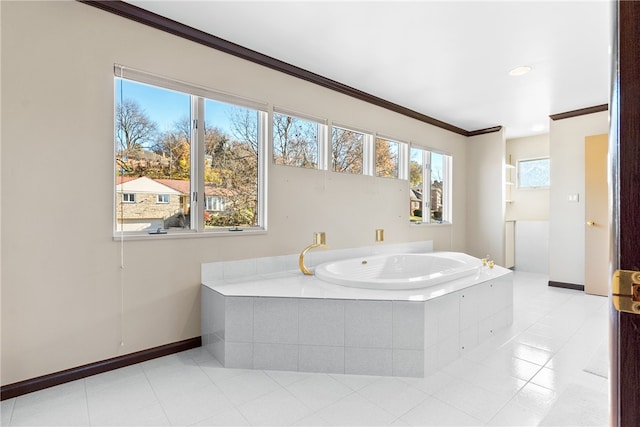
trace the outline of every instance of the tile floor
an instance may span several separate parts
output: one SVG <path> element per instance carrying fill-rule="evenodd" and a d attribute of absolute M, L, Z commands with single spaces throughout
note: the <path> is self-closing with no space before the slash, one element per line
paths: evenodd
<path fill-rule="evenodd" d="M 581 292 L 547 287 L 547 276 L 516 271 L 514 324 L 460 359 L 424 379 L 225 369 L 202 347 L 4 401 L 1 406 L 2 426 L 246 426 L 250 425 L 341 426 L 349 425 L 438 426 L 452 425 L 485 426 L 603 426 L 608 424 L 608 381 L 605 377 L 607 360 L 608 306 L 606 298 L 586 295 Z"/>

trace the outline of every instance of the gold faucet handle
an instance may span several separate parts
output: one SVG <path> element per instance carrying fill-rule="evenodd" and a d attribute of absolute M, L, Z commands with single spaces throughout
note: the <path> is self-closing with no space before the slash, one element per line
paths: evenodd
<path fill-rule="evenodd" d="M 314 244 L 321 245 L 326 245 L 326 233 L 324 232 L 315 232 L 314 235 Z"/>

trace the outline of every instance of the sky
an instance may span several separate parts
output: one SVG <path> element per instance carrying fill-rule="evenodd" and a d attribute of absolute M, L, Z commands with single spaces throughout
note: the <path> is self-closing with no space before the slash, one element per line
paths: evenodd
<path fill-rule="evenodd" d="M 436 180 L 443 180 L 443 155 L 439 153 L 431 151 L 431 160 L 432 178 Z M 419 164 L 419 165 L 423 165 L 422 157 L 424 150 L 420 149 L 410 149 L 410 160 Z"/>
<path fill-rule="evenodd" d="M 137 101 L 147 116 L 158 125 L 158 130 L 162 132 L 173 129 L 174 123 L 190 117 L 190 95 L 123 79 L 115 78 L 115 98 L 117 103 L 129 99 Z M 205 107 L 205 121 L 230 133 L 230 125 L 227 112 L 231 105 L 207 99 Z"/>

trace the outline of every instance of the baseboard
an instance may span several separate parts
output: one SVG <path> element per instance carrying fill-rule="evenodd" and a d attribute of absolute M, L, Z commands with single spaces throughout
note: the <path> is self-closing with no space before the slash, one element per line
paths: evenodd
<path fill-rule="evenodd" d="M 552 281 L 548 281 L 548 286 L 551 287 L 555 287 L 575 290 L 584 291 L 584 285 L 580 285 L 576 284 L 562 282 Z"/>
<path fill-rule="evenodd" d="M 100 361 L 54 373 L 18 382 L 0 387 L 0 400 L 8 399 L 29 393 L 112 370 L 135 364 L 156 358 L 180 352 L 201 346 L 201 336 L 192 338 L 156 347 Z"/>

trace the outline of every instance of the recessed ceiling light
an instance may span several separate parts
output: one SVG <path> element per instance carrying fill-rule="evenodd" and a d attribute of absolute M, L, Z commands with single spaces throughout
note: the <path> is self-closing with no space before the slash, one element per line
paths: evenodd
<path fill-rule="evenodd" d="M 531 66 L 519 66 L 509 71 L 509 75 L 514 76 L 519 76 L 523 75 L 527 73 L 531 70 Z"/>

